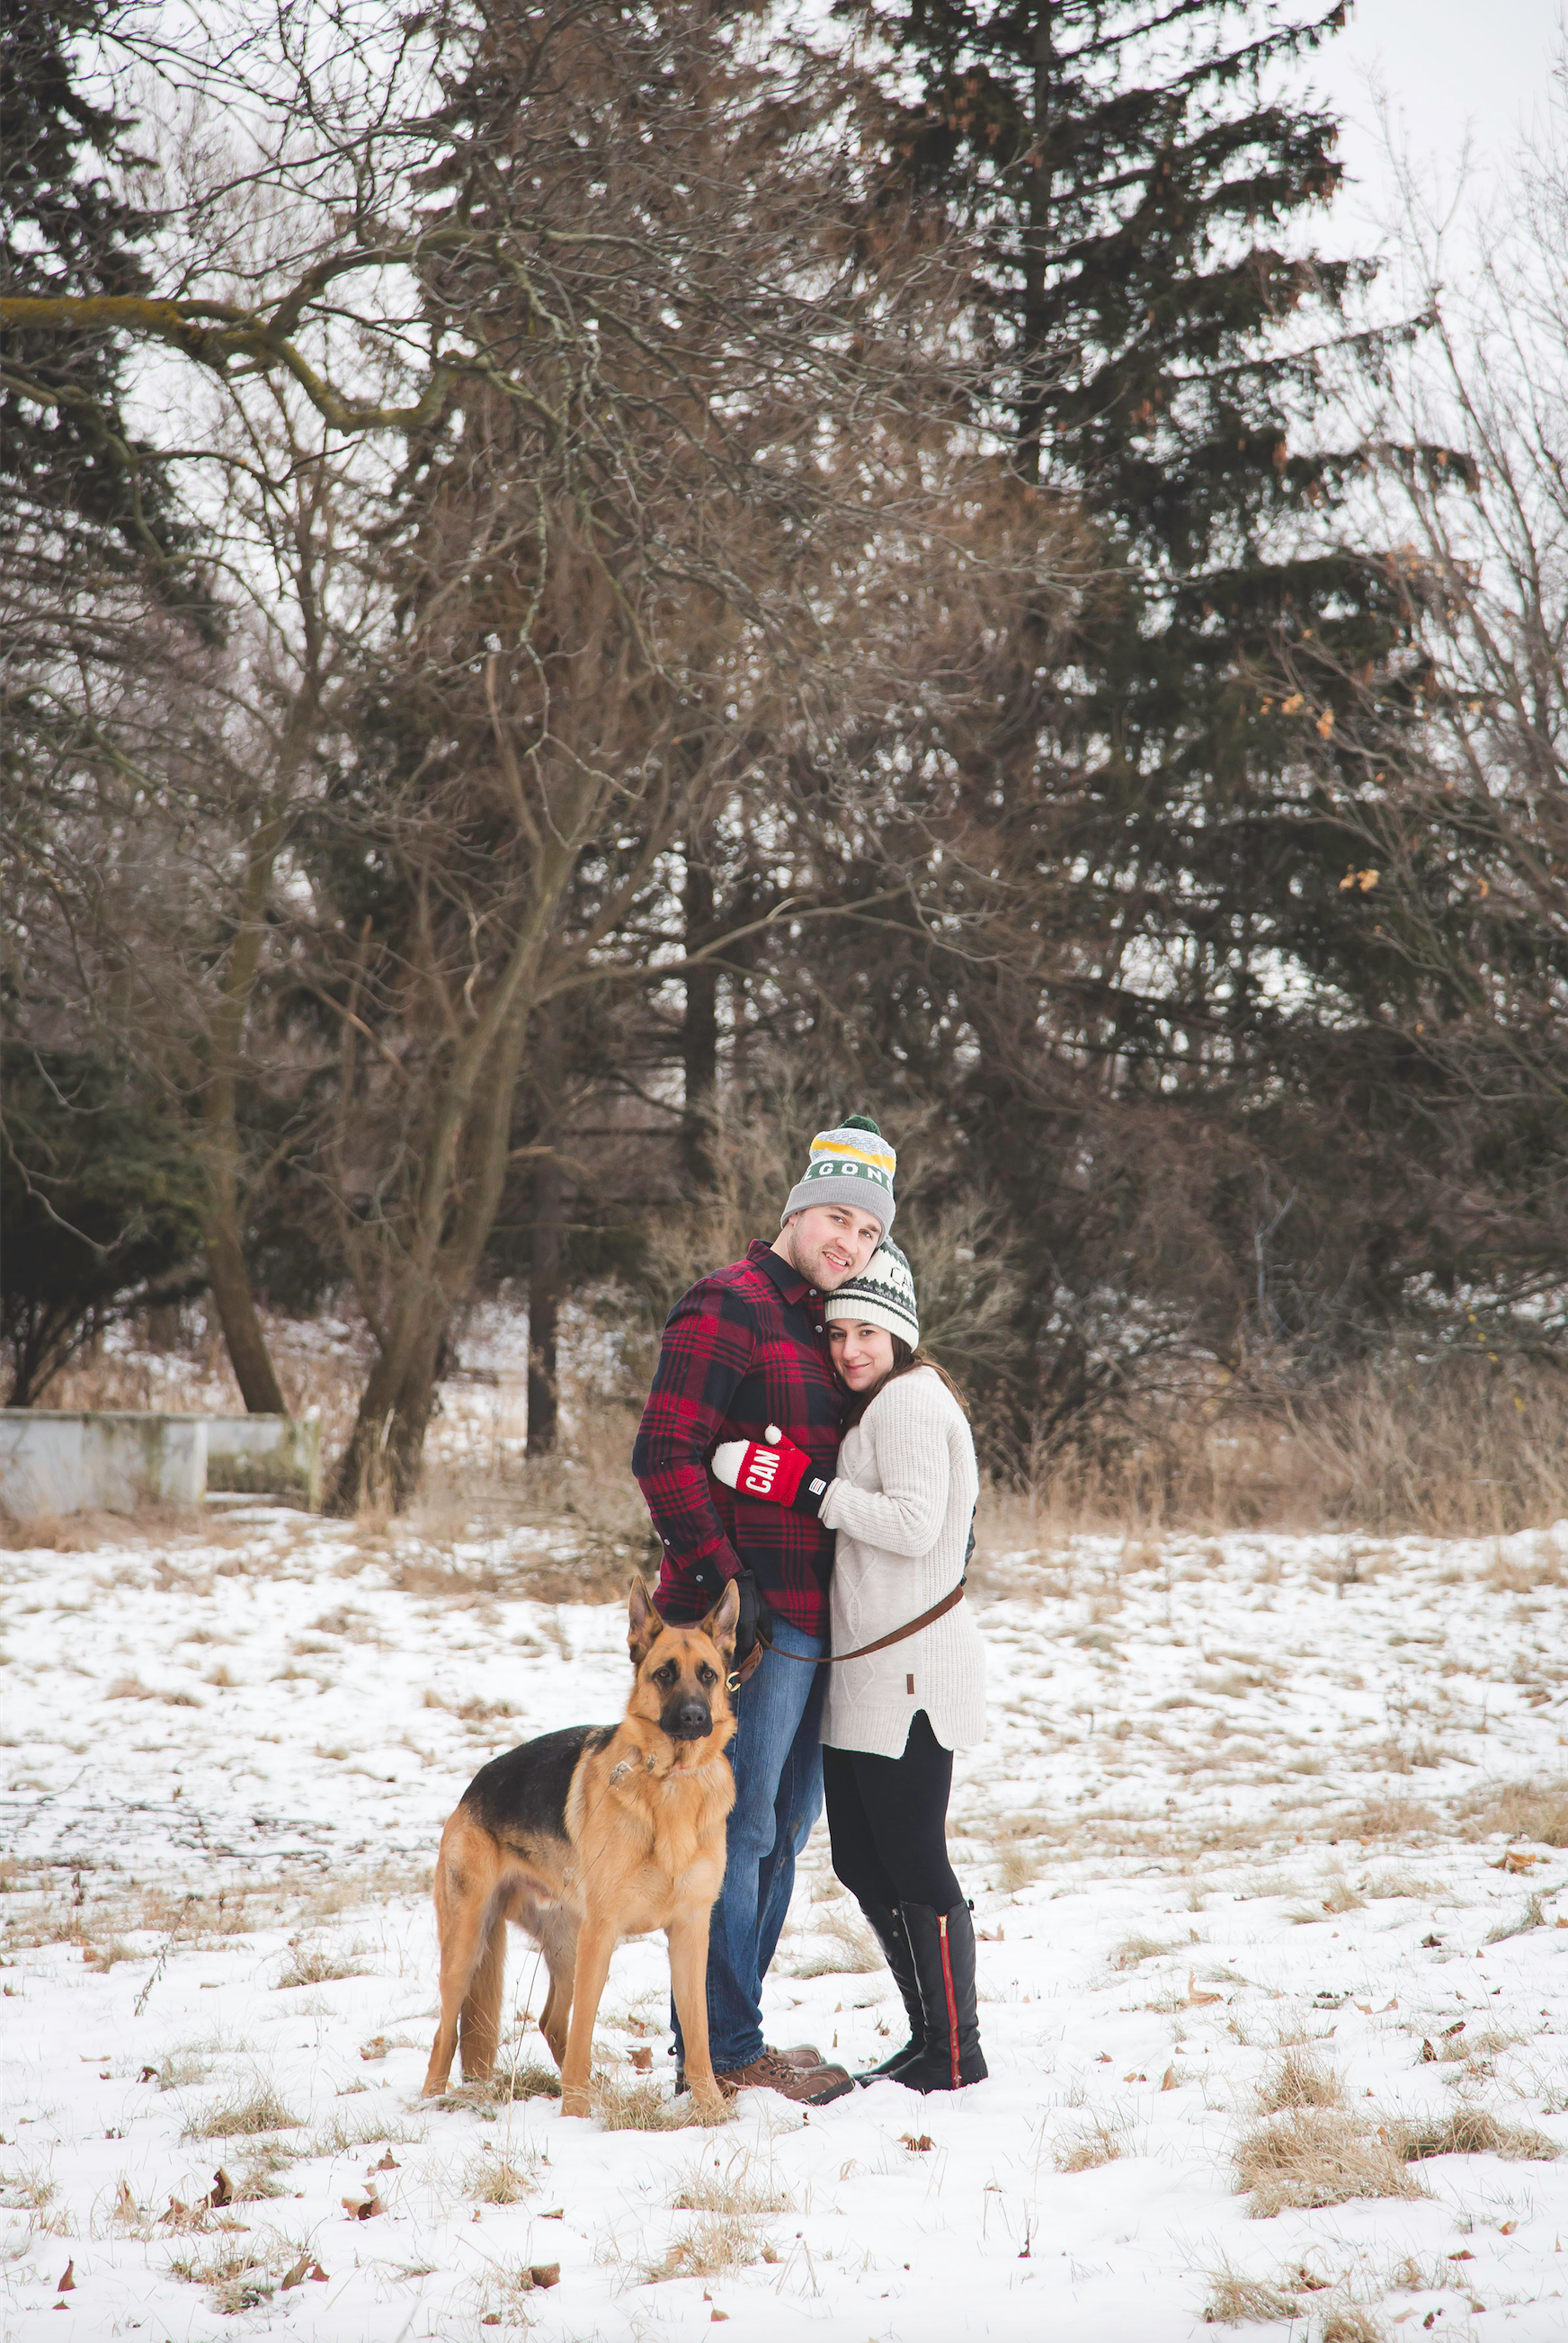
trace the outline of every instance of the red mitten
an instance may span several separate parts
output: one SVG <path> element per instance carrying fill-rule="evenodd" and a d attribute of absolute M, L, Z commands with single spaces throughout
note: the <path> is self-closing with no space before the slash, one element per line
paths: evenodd
<path fill-rule="evenodd" d="M 826 1469 L 814 1467 L 809 1455 L 774 1426 L 768 1426 L 768 1444 L 741 1441 L 721 1443 L 715 1450 L 710 1465 L 716 1478 L 739 1493 L 817 1515 L 832 1476 Z"/>

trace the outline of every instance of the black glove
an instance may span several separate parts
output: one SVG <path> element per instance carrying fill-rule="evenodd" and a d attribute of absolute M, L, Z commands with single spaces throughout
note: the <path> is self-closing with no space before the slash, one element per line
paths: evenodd
<path fill-rule="evenodd" d="M 773 1615 L 751 1570 L 742 1569 L 734 1580 L 739 1593 L 739 1606 L 732 1665 L 738 1670 L 749 1657 L 760 1639 L 770 1639 L 773 1627 Z"/>

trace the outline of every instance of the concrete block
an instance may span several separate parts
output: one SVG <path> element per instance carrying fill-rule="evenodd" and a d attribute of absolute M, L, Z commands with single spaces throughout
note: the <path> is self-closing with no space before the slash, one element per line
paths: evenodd
<path fill-rule="evenodd" d="M 0 1410 L 0 1513 L 20 1520 L 92 1510 L 131 1512 L 148 1500 L 184 1506 L 201 1504 L 208 1490 L 295 1496 L 318 1507 L 322 1492 L 321 1424 L 281 1416 L 207 1417 L 149 1413 Z"/>
<path fill-rule="evenodd" d="M 123 1412 L 71 1413 L 40 1410 L 0 1410 L 0 1507 L 15 1519 L 95 1509 L 128 1512 L 148 1500 L 180 1505 L 200 1504 L 206 1487 L 206 1422 L 204 1418 Z"/>
<path fill-rule="evenodd" d="M 284 1415 L 250 1414 L 206 1418 L 206 1489 L 213 1491 L 298 1495 L 313 1509 L 319 1507 L 322 1494 L 322 1439 L 319 1421 L 292 1419 Z"/>

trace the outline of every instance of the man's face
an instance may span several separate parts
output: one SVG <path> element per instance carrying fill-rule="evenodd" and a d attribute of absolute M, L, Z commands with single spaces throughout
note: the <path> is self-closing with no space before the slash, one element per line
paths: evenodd
<path fill-rule="evenodd" d="M 879 1220 L 867 1211 L 836 1203 L 809 1207 L 791 1217 L 783 1232 L 779 1249 L 801 1276 L 820 1292 L 830 1294 L 866 1267 L 884 1233 Z"/>

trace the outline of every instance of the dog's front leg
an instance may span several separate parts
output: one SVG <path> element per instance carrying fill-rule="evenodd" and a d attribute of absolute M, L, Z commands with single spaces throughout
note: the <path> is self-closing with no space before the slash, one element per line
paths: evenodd
<path fill-rule="evenodd" d="M 586 2117 L 590 2113 L 589 2090 L 594 2026 L 617 1937 L 614 1928 L 591 1914 L 583 1925 L 578 1936 L 574 1996 L 562 2073 L 561 2106 L 563 2116 Z"/>
<path fill-rule="evenodd" d="M 710 2056 L 706 1987 L 709 1932 L 709 1911 L 705 1908 L 672 1919 L 667 1928 L 672 1988 L 680 2022 L 685 2076 L 697 2107 L 705 2116 L 715 2119 L 724 2113 L 724 2101 L 714 2077 Z"/>

